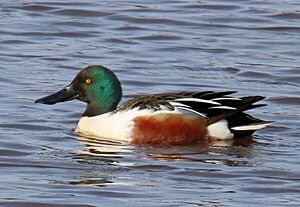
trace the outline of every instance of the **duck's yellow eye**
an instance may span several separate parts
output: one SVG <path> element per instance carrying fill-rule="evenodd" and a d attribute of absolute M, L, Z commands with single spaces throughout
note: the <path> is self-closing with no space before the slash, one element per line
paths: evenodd
<path fill-rule="evenodd" d="M 86 79 L 85 82 L 86 84 L 90 84 L 91 83 L 91 79 Z"/>

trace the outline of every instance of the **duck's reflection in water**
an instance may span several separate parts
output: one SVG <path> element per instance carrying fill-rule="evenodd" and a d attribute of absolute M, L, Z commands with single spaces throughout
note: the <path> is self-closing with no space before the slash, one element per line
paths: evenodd
<path fill-rule="evenodd" d="M 258 143 L 251 137 L 236 140 L 218 141 L 203 141 L 196 144 L 184 146 L 175 146 L 166 148 L 138 146 L 123 142 L 119 142 L 97 137 L 77 136 L 81 144 L 84 146 L 82 150 L 75 153 L 72 158 L 77 162 L 92 169 L 85 172 L 68 183 L 72 185 L 76 185 L 102 187 L 119 184 L 122 185 L 131 185 L 126 178 L 137 174 L 137 179 L 133 185 L 140 182 L 144 185 L 143 179 L 139 181 L 138 177 L 142 174 L 147 177 L 152 172 L 156 171 L 171 174 L 176 172 L 181 173 L 182 169 L 190 171 L 202 172 L 204 177 L 213 172 L 221 173 L 227 167 L 246 167 L 253 166 L 252 158 L 255 157 L 255 147 Z"/>
<path fill-rule="evenodd" d="M 229 166 L 251 166 L 250 159 L 255 156 L 253 150 L 257 142 L 252 137 L 248 137 L 240 139 L 236 139 L 220 141 L 205 140 L 193 145 L 177 146 L 168 147 L 168 148 L 138 146 L 129 144 L 124 142 L 113 141 L 109 139 L 96 137 L 86 137 L 80 136 L 78 141 L 86 147 L 76 155 L 82 158 L 87 158 L 87 160 L 81 160 L 88 162 L 95 159 L 107 163 L 120 166 L 135 166 L 143 164 L 138 158 L 151 158 L 148 162 L 152 160 L 163 160 L 172 162 L 179 161 L 177 162 L 183 161 L 198 162 L 216 164 L 221 164 Z"/>

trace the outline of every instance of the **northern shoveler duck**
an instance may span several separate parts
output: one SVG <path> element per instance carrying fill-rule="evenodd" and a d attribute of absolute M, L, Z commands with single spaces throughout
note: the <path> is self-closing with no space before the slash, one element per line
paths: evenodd
<path fill-rule="evenodd" d="M 87 103 L 86 109 L 79 121 L 78 125 L 75 131 L 79 133 L 84 134 L 109 138 L 129 141 L 136 144 L 151 145 L 178 145 L 191 143 L 199 141 L 203 139 L 219 139 L 221 140 L 252 135 L 256 130 L 264 128 L 271 123 L 253 117 L 244 112 L 250 109 L 265 106 L 265 104 L 253 104 L 265 98 L 261 96 L 251 96 L 238 98 L 229 96 L 237 91 L 228 91 L 216 92 L 212 91 L 168 93 L 138 96 L 119 106 L 118 105 L 122 96 L 122 90 L 120 82 L 114 73 L 106 67 L 99 65 L 95 65 L 82 69 L 70 84 L 61 90 L 51 95 L 36 100 L 35 103 L 52 104 L 77 99 Z"/>

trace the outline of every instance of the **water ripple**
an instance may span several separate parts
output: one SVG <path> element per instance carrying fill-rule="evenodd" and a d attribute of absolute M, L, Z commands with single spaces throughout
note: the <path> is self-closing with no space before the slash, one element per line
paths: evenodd
<path fill-rule="evenodd" d="M 0 112 L 0 163 L 1 169 L 0 206 L 54 206 L 58 207 L 135 206 L 299 206 L 299 159 L 300 153 L 299 107 L 300 103 L 299 92 L 299 54 L 299 3 L 295 1 L 223 1 L 188 1 L 170 0 L 161 2 L 153 1 L 78 1 L 9 1 L 1 3 L 0 16 L 1 103 Z M 34 100 L 57 90 L 69 83 L 80 69 L 93 64 L 103 64 L 115 71 L 123 85 L 124 101 L 136 94 L 170 92 L 186 90 L 238 90 L 240 96 L 262 95 L 268 97 L 263 101 L 269 105 L 249 112 L 258 118 L 275 121 L 273 125 L 249 138 L 214 142 L 168 148 L 147 148 L 109 140 L 76 135 L 73 130 L 86 105 L 77 101 L 67 102 L 49 107 L 33 104 Z"/>

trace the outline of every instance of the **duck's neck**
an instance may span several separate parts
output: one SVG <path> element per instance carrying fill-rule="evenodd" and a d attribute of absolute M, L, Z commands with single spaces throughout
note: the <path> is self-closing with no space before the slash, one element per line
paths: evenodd
<path fill-rule="evenodd" d="M 85 111 L 82 116 L 85 117 L 91 117 L 99 115 L 113 111 L 116 109 L 118 103 L 117 103 L 113 105 L 103 106 L 99 107 L 99 104 L 91 103 L 90 102 L 87 106 Z"/>

